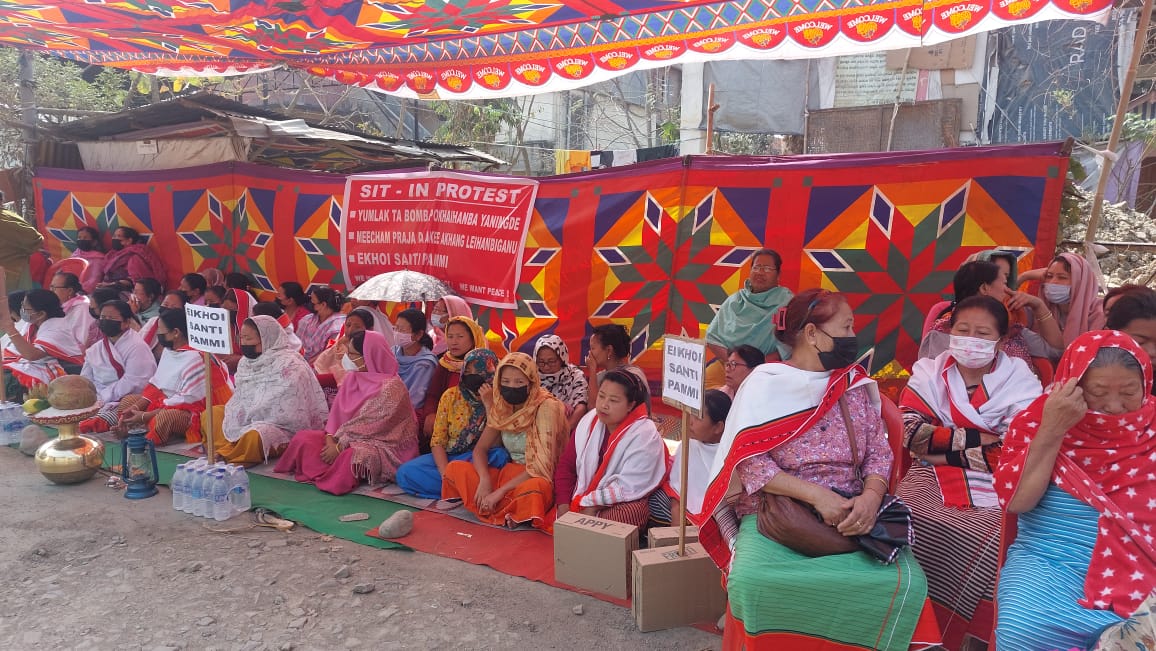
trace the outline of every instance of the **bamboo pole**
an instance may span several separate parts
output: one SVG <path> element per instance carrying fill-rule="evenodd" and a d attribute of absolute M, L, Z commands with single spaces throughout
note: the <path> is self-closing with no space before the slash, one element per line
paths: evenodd
<path fill-rule="evenodd" d="M 685 544 L 687 523 L 686 516 L 686 504 L 688 480 L 689 448 L 689 411 L 683 406 L 682 413 L 680 472 L 680 492 L 678 514 L 679 532 L 678 555 L 681 557 L 685 555 Z"/>
<path fill-rule="evenodd" d="M 715 112 L 721 107 L 715 101 L 715 86 L 713 83 L 709 85 L 707 103 L 708 107 L 707 116 L 707 131 L 706 136 L 707 140 L 705 152 L 707 154 L 713 153 L 714 123 L 714 118 Z"/>
<path fill-rule="evenodd" d="M 205 369 L 205 415 L 206 421 L 204 424 L 205 435 L 204 446 L 206 454 L 206 459 L 210 465 L 215 462 L 215 458 L 213 441 L 214 433 L 213 431 L 214 427 L 212 389 L 212 378 L 214 366 L 214 362 L 210 353 L 202 352 Z"/>
<path fill-rule="evenodd" d="M 1137 67 L 1146 43 L 1149 24 L 1153 7 L 1153 0 L 1144 0 L 1136 29 L 1131 57 L 1125 76 L 1106 151 L 1114 153 L 1119 143 L 1120 136 L 1135 80 Z M 1084 240 L 1085 256 L 1093 265 L 1099 276 L 1099 263 L 1093 251 L 1093 242 L 1102 218 L 1102 206 L 1113 161 L 1110 156 L 1101 156 L 1101 168 L 1088 225 Z"/>

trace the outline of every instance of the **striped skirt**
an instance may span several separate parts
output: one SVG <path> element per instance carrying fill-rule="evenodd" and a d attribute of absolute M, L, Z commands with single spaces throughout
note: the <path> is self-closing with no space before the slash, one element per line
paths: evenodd
<path fill-rule="evenodd" d="M 914 554 L 927 577 L 929 595 L 947 648 L 956 650 L 969 637 L 988 643 L 995 624 L 994 592 L 998 563 L 1002 512 L 997 508 L 974 508 L 966 510 L 945 507 L 934 471 L 931 467 L 913 466 L 895 491 L 912 511 L 915 530 Z"/>

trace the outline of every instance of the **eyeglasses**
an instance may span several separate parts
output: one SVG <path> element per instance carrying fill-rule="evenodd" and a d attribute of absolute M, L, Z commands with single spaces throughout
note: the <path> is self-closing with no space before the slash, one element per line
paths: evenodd
<path fill-rule="evenodd" d="M 769 265 L 752 265 L 752 271 L 759 272 L 771 272 L 778 271 L 776 267 Z"/>
<path fill-rule="evenodd" d="M 62 286 L 58 286 L 50 285 L 50 289 L 53 290 L 63 290 L 70 289 L 70 287 Z"/>
<path fill-rule="evenodd" d="M 540 360 L 536 360 L 536 364 L 538 368 L 547 367 L 561 366 L 561 359 L 556 360 L 545 360 L 547 361 Z"/>
<path fill-rule="evenodd" d="M 726 361 L 724 365 L 727 370 L 733 370 L 740 367 L 749 368 L 753 368 L 746 364 L 741 362 L 731 361 Z"/>

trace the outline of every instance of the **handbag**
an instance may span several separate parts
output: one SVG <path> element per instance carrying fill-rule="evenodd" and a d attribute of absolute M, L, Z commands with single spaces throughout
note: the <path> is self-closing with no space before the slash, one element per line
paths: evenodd
<path fill-rule="evenodd" d="M 849 553 L 861 549 L 885 564 L 893 563 L 900 550 L 914 542 L 914 529 L 912 525 L 910 509 L 898 497 L 888 494 L 883 495 L 875 524 L 868 534 L 856 536 L 844 536 L 833 527 L 826 525 L 813 507 L 793 498 L 764 492 L 761 496 L 757 519 L 757 528 L 762 535 L 799 553 L 812 557 Z M 861 481 L 859 459 L 853 422 L 844 399 L 840 398 L 839 403 L 849 440 L 856 477 Z M 838 494 L 850 498 L 852 494 L 837 490 Z"/>

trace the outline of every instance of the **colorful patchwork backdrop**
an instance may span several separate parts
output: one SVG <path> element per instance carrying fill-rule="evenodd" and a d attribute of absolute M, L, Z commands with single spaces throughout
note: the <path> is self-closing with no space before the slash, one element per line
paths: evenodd
<path fill-rule="evenodd" d="M 902 377 L 915 358 L 924 314 L 949 290 L 953 271 L 973 252 L 998 246 L 1020 253 L 1023 269 L 1052 256 L 1067 159 L 1062 145 L 1053 144 L 928 152 L 775 158 L 693 157 L 542 179 L 526 245 L 517 310 L 476 309 L 494 348 L 529 351 L 540 334 L 554 332 L 568 341 L 574 362 L 581 362 L 592 326 L 615 321 L 630 328 L 634 353 L 644 367 L 657 368 L 660 337 L 666 333 L 702 335 L 718 305 L 745 280 L 749 253 L 765 244 L 783 253 L 782 284 L 799 288 L 822 286 L 847 293 L 855 310 L 866 362 L 874 374 Z M 170 264 L 170 285 L 186 270 L 215 267 L 249 272 L 268 290 L 284 280 L 342 285 L 336 253 L 342 177 L 240 164 L 223 164 L 190 169 L 126 174 L 41 169 L 37 182 L 41 224 L 54 256 L 72 248 L 76 226 L 89 223 L 105 231 L 123 223 L 154 234 L 152 242 Z"/>

